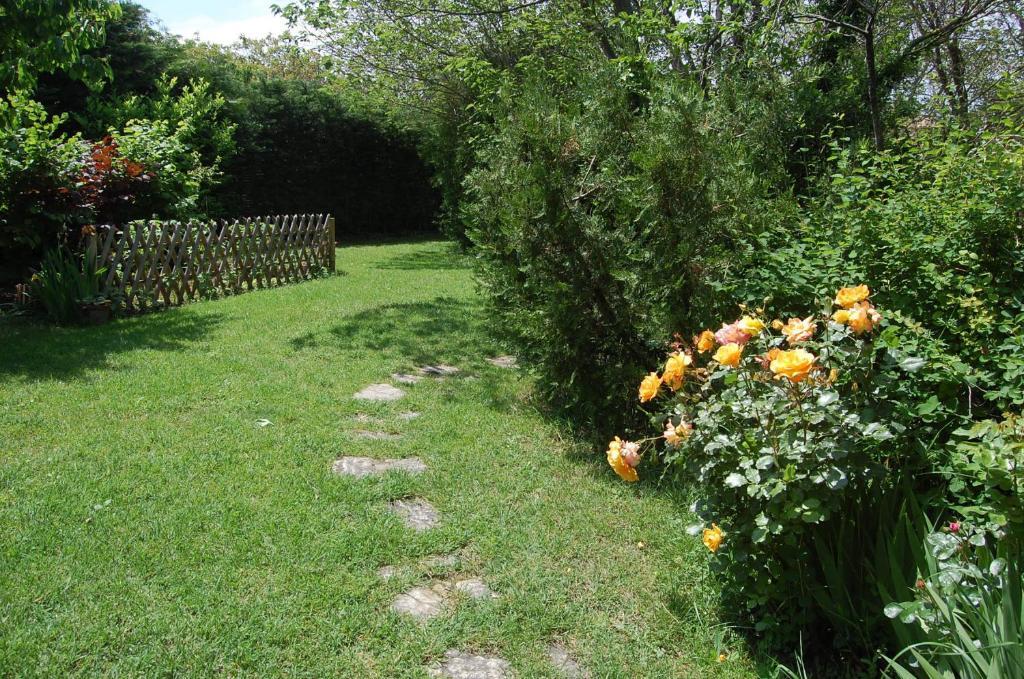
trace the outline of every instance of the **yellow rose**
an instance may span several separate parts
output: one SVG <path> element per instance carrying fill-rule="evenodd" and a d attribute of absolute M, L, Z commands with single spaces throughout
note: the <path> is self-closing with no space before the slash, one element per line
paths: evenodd
<path fill-rule="evenodd" d="M 736 324 L 742 331 L 753 337 L 759 335 L 765 328 L 765 324 L 760 320 L 756 318 L 748 316 L 743 316 Z"/>
<path fill-rule="evenodd" d="M 812 354 L 802 349 L 796 349 L 789 351 L 780 351 L 770 363 L 770 369 L 775 374 L 777 379 L 784 377 L 795 383 L 802 382 L 813 368 L 816 360 Z"/>
<path fill-rule="evenodd" d="M 677 352 L 670 355 L 666 362 L 662 378 L 662 382 L 667 385 L 674 391 L 678 390 L 682 386 L 686 369 L 693 360 L 681 352 Z"/>
<path fill-rule="evenodd" d="M 860 285 L 855 287 L 841 288 L 838 292 L 834 301 L 836 305 L 846 309 L 851 308 L 854 304 L 866 300 L 870 295 L 870 291 L 867 285 Z"/>
<path fill-rule="evenodd" d="M 706 330 L 701 333 L 696 342 L 697 350 L 702 353 L 705 353 L 713 349 L 715 345 L 715 336 L 710 330 Z"/>
<path fill-rule="evenodd" d="M 661 386 L 661 381 L 656 372 L 652 372 L 642 380 L 639 389 L 639 398 L 642 403 L 650 401 L 657 396 Z"/>
<path fill-rule="evenodd" d="M 781 329 L 782 333 L 786 336 L 787 342 L 791 345 L 806 341 L 815 334 L 816 326 L 812 315 L 804 319 L 792 318 Z"/>
<path fill-rule="evenodd" d="M 855 333 L 860 334 L 871 332 L 878 324 L 881 320 L 881 316 L 873 306 L 868 302 L 860 302 L 849 310 L 848 325 Z"/>
<path fill-rule="evenodd" d="M 706 547 L 713 552 L 717 552 L 724 540 L 724 535 L 722 530 L 714 522 L 711 529 L 704 529 L 702 540 Z"/>
<path fill-rule="evenodd" d="M 734 343 L 730 343 L 722 346 L 714 353 L 713 359 L 724 366 L 735 368 L 739 366 L 740 361 L 743 349 L 741 345 Z"/>
<path fill-rule="evenodd" d="M 609 464 L 616 473 L 618 475 L 627 482 L 636 482 L 638 479 L 638 475 L 634 467 L 630 466 L 626 461 L 622 453 L 624 445 L 628 445 L 628 442 L 623 442 L 619 437 L 615 437 L 609 444 L 607 452 L 607 459 Z"/>
<path fill-rule="evenodd" d="M 837 311 L 832 315 L 832 319 L 836 322 L 841 324 L 845 324 L 849 321 L 850 313 L 848 310 L 843 309 Z"/>
<path fill-rule="evenodd" d="M 784 325 L 782 321 L 778 319 L 772 320 L 771 326 L 774 330 L 778 331 L 782 329 Z"/>

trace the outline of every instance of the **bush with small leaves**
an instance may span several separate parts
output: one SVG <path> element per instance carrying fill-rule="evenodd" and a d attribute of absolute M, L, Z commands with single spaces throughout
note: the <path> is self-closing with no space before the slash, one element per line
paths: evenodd
<path fill-rule="evenodd" d="M 658 434 L 636 442 L 614 440 L 608 451 L 609 464 L 627 481 L 636 480 L 643 456 L 653 457 L 695 484 L 699 498 L 694 510 L 707 522 L 693 527 L 711 552 L 730 597 L 741 601 L 759 633 L 787 641 L 819 617 L 812 591 L 818 584 L 815 541 L 838 526 L 850 505 L 874 496 L 878 489 L 892 483 L 891 472 L 925 464 L 908 442 L 914 437 L 896 385 L 911 383 L 921 363 L 884 339 L 886 321 L 872 303 L 867 285 L 840 289 L 831 307 L 803 317 L 771 320 L 764 309 L 744 309 L 744 316 L 714 331 L 705 330 L 688 345 L 677 343 L 660 374 L 654 371 L 642 380 L 637 398 L 647 407 Z"/>

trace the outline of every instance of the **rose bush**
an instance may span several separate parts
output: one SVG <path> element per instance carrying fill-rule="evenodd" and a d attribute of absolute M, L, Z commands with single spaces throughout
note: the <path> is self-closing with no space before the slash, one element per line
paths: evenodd
<path fill-rule="evenodd" d="M 817 576 L 807 566 L 817 559 L 814 542 L 833 526 L 851 504 L 889 483 L 891 469 L 913 467 L 915 454 L 908 425 L 913 417 L 896 385 L 905 387 L 922 363 L 901 350 L 896 335 L 879 333 L 887 322 L 871 302 L 867 286 L 840 289 L 831 307 L 805 317 L 770 321 L 764 309 L 750 310 L 736 321 L 695 337 L 690 349 L 669 354 L 663 374 L 651 373 L 641 382 L 639 401 L 648 404 L 659 434 L 633 443 L 616 438 L 609 447 L 608 461 L 623 480 L 637 481 L 644 456 L 676 469 L 696 485 L 700 498 L 693 508 L 706 522 L 692 527 L 712 553 L 725 590 L 741 600 L 759 632 L 780 636 L 810 624 L 816 616 L 811 593 Z"/>

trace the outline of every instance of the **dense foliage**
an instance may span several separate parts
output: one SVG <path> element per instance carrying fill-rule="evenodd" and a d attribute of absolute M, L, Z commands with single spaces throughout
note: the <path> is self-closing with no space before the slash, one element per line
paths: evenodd
<path fill-rule="evenodd" d="M 133 3 L 43 3 L 36 9 L 0 14 L 0 31 L 18 32 L 9 64 L 25 62 L 9 85 L 20 88 L 0 105 L 0 230 L 0 287 L 21 282 L 46 251 L 60 243 L 76 245 L 80 226 L 155 217 L 181 219 L 289 213 L 331 213 L 338 216 L 338 236 L 397 234 L 431 229 L 437 202 L 428 172 L 410 136 L 354 108 L 325 76 L 324 60 L 280 40 L 244 41 L 231 50 L 173 38 L 154 27 L 146 10 Z M 51 34 L 57 4 L 68 5 L 66 21 L 79 21 L 84 34 L 68 34 L 67 53 L 57 60 L 40 36 Z M 38 34 L 29 19 L 42 17 Z"/>
<path fill-rule="evenodd" d="M 768 201 L 772 176 L 754 173 L 755 150 L 735 137 L 733 120 L 685 87 L 667 84 L 647 117 L 632 116 L 628 96 L 614 87 L 620 72 L 609 66 L 577 79 L 575 96 L 566 96 L 563 88 L 536 79 L 508 89 L 500 125 L 491 144 L 479 153 L 479 164 L 466 183 L 472 200 L 463 210 L 495 312 L 516 336 L 522 352 L 541 370 L 553 401 L 594 418 L 605 418 L 605 428 L 622 423 L 620 384 L 631 381 L 658 349 L 667 328 L 684 328 L 691 319 L 711 314 L 718 301 L 707 284 L 712 272 L 727 265 L 738 241 L 764 230 L 766 219 L 789 206 Z"/>
<path fill-rule="evenodd" d="M 120 16 L 120 5 L 110 0 L 5 0 L 0 16 L 0 97 L 17 90 L 32 88 L 41 74 L 64 70 L 73 77 L 97 84 L 108 72 L 106 63 L 88 52 L 104 42 L 106 21 Z"/>

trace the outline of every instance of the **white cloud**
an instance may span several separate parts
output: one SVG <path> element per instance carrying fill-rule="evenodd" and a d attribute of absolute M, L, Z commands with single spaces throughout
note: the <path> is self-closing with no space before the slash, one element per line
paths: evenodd
<path fill-rule="evenodd" d="M 222 20 L 203 15 L 191 17 L 173 22 L 167 22 L 168 31 L 186 38 L 192 38 L 197 35 L 203 41 L 225 45 L 234 44 L 243 35 L 250 38 L 262 38 L 269 34 L 278 35 L 286 30 L 287 22 L 281 17 L 268 13 L 240 19 Z"/>

